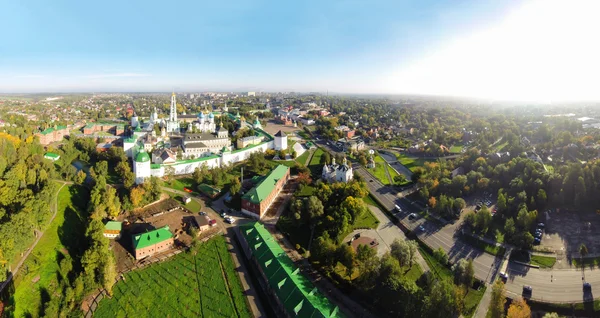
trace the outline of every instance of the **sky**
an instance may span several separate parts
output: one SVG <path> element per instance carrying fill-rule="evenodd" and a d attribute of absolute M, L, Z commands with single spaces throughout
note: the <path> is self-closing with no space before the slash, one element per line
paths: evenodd
<path fill-rule="evenodd" d="M 0 0 L 0 92 L 9 93 L 35 92 L 164 91 L 279 91 L 384 94 L 423 94 L 477 97 L 505 100 L 547 101 L 600 99 L 595 79 L 600 70 L 600 44 L 598 40 L 600 1 L 589 0 L 505 0 L 335 1 L 250 1 L 242 0 L 220 1 L 61 1 L 18 1 Z"/>

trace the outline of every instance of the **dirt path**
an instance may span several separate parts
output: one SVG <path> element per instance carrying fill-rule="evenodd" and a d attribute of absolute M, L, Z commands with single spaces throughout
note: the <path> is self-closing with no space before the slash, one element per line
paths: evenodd
<path fill-rule="evenodd" d="M 25 254 L 17 264 L 15 268 L 8 276 L 7 280 L 3 282 L 0 286 L 0 292 L 4 291 L 3 290 L 12 280 L 17 273 L 24 262 L 36 246 L 43 235 L 44 231 L 40 232 L 36 231 L 37 235 L 36 239 L 30 248 L 26 250 Z M 46 227 L 47 228 L 54 220 L 56 216 L 58 208 L 58 195 L 63 187 L 68 184 L 72 184 L 72 183 L 61 181 L 56 181 L 62 183 L 62 184 L 56 193 L 54 200 L 53 208 L 54 212 Z"/>

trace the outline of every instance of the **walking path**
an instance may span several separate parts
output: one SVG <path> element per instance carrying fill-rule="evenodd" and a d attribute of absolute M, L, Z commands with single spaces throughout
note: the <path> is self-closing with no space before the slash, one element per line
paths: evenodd
<path fill-rule="evenodd" d="M 9 282 L 10 283 L 14 277 L 18 272 L 20 268 L 24 262 L 36 246 L 42 237 L 45 231 L 36 231 L 37 237 L 36 239 L 30 248 L 26 250 L 25 254 L 17 264 L 14 270 L 10 272 L 6 280 L 0 286 L 0 294 Z M 64 186 L 68 184 L 72 184 L 72 182 L 56 181 L 63 184 L 60 187 L 57 191 L 54 199 L 54 203 L 53 208 L 54 212 L 46 227 L 47 228 L 54 220 L 56 216 L 58 210 L 57 206 L 58 202 L 58 195 L 61 190 Z"/>

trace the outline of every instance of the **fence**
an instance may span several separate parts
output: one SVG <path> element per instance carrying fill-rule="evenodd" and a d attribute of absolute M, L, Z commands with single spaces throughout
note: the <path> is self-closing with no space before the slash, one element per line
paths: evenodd
<path fill-rule="evenodd" d="M 115 280 L 115 284 L 124 277 L 126 273 L 134 270 L 141 269 L 148 266 L 159 262 L 164 261 L 189 249 L 189 245 L 188 247 L 183 247 L 177 248 L 167 254 L 153 257 L 143 260 L 124 270 L 118 272 L 117 276 Z M 108 295 L 107 291 L 103 288 L 98 288 L 94 294 L 87 298 L 92 298 L 88 307 L 85 313 L 84 317 L 89 318 L 93 317 L 93 314 L 97 308 L 100 302 L 104 297 Z M 216 235 L 223 234 L 222 230 L 220 230 L 199 240 L 202 244 L 207 241 Z"/>

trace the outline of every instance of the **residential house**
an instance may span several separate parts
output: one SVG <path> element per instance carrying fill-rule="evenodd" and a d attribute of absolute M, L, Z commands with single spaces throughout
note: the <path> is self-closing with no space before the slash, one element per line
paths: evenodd
<path fill-rule="evenodd" d="M 104 236 L 110 239 L 119 239 L 121 236 L 122 226 L 122 222 L 114 221 L 109 221 L 105 223 L 103 234 L 103 236 Z"/>
<path fill-rule="evenodd" d="M 167 226 L 147 232 L 133 235 L 132 240 L 135 258 L 138 260 L 165 251 L 174 247 L 174 235 L 170 231 L 168 226 Z"/>

